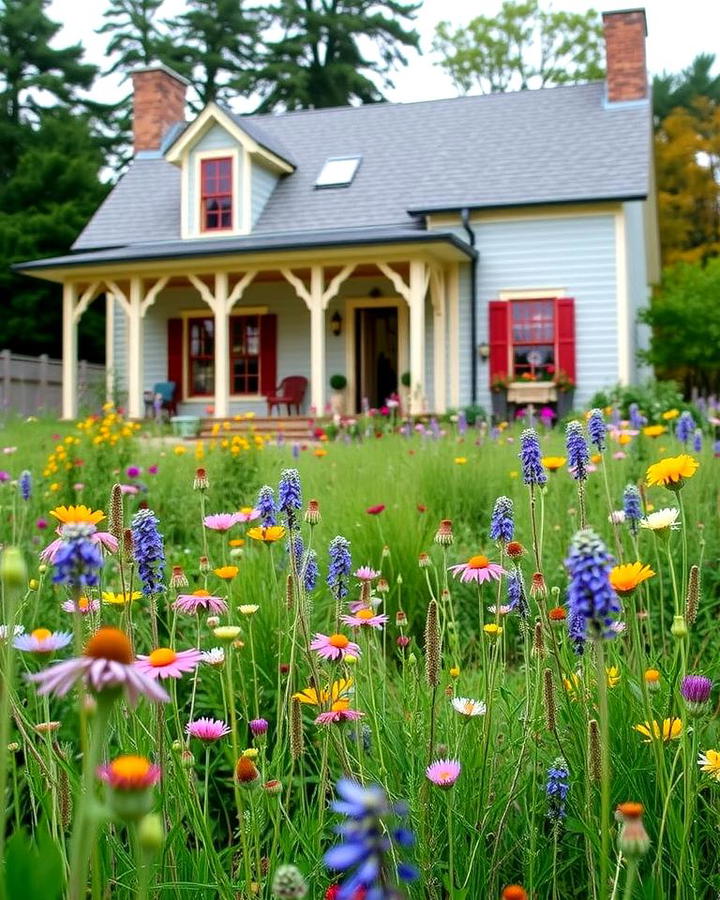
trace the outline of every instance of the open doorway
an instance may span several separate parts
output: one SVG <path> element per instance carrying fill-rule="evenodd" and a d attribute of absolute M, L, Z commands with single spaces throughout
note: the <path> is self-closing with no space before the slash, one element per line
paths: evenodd
<path fill-rule="evenodd" d="M 371 407 L 377 408 L 383 406 L 387 398 L 398 391 L 399 377 L 398 369 L 399 363 L 398 353 L 399 337 L 398 310 L 397 306 L 379 307 L 356 307 L 354 324 L 355 340 L 355 408 L 360 411 L 364 397 Z"/>

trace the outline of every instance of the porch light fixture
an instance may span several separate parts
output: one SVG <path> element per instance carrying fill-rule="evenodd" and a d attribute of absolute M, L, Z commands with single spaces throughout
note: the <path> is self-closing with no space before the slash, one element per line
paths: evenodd
<path fill-rule="evenodd" d="M 342 318 L 339 312 L 335 310 L 335 312 L 331 318 L 330 322 L 332 334 L 335 336 L 340 336 L 342 329 Z"/>
<path fill-rule="evenodd" d="M 478 346 L 478 351 L 479 357 L 484 361 L 488 361 L 490 353 L 490 348 L 488 343 L 484 342 Z"/>

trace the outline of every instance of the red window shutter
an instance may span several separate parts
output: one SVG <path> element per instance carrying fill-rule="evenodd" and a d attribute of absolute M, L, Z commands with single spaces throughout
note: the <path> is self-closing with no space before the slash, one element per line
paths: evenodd
<path fill-rule="evenodd" d="M 575 322 L 574 299 L 570 298 L 557 298 L 556 303 L 556 324 L 557 350 L 557 369 L 565 373 L 574 383 L 576 379 L 575 344 Z"/>
<path fill-rule="evenodd" d="M 170 318 L 167 323 L 167 335 L 168 339 L 167 354 L 167 380 L 175 383 L 175 399 L 178 403 L 183 397 L 183 320 L 179 318 Z"/>
<path fill-rule="evenodd" d="M 264 396 L 273 394 L 277 385 L 277 317 L 274 313 L 260 316 L 260 391 Z"/>
<path fill-rule="evenodd" d="M 490 301 L 488 305 L 489 327 L 488 331 L 490 351 L 489 362 L 489 371 L 491 380 L 497 377 L 510 376 L 512 368 L 509 351 L 509 318 L 510 304 L 505 301 Z"/>

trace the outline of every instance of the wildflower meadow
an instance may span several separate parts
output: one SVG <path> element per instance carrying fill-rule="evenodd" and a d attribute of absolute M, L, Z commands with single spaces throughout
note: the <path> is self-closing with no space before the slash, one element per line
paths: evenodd
<path fill-rule="evenodd" d="M 720 892 L 719 582 L 720 414 L 712 401 L 676 408 L 595 408 L 551 428 L 548 419 L 496 426 L 459 416 L 416 422 L 370 415 L 342 427 L 317 425 L 303 445 L 235 430 L 228 421 L 206 441 L 178 441 L 155 426 L 130 423 L 111 407 L 76 424 L 39 421 L 7 424 L 0 461 L 0 900 L 135 898 L 334 898 L 338 900 L 533 898 L 711 898 Z"/>

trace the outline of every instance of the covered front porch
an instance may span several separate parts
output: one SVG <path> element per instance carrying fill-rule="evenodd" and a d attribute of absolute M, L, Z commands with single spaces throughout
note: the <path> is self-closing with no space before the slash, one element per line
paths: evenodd
<path fill-rule="evenodd" d="M 104 294 L 107 308 L 106 388 L 108 399 L 123 402 L 131 419 L 145 416 L 145 398 L 160 383 L 173 382 L 178 413 L 222 419 L 245 413 L 266 414 L 266 396 L 273 393 L 284 377 L 297 376 L 308 381 L 301 414 L 322 415 L 329 411 L 330 375 L 345 376 L 344 411 L 349 415 L 380 404 L 405 383 L 406 412 L 415 415 L 430 411 L 441 413 L 460 404 L 461 271 L 468 256 L 456 245 L 431 239 L 425 244 L 332 248 L 323 251 L 249 255 L 237 253 L 199 258 L 181 257 L 45 270 L 41 274 L 63 284 L 63 418 L 74 419 L 78 413 L 78 322 L 90 303 Z"/>

